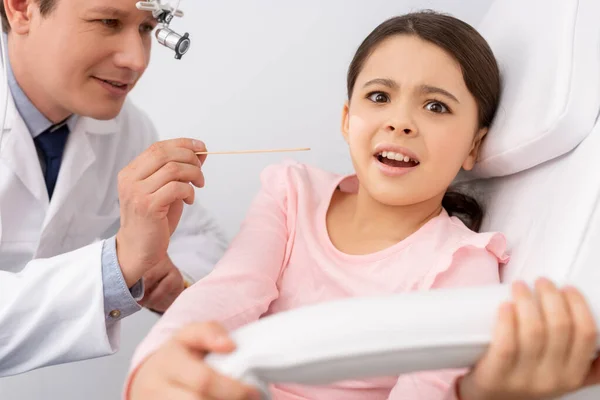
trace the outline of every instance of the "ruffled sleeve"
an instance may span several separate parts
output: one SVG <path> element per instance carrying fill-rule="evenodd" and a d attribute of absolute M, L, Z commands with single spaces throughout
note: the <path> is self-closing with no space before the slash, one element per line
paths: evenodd
<path fill-rule="evenodd" d="M 507 242 L 504 235 L 496 232 L 484 233 L 477 233 L 469 231 L 466 235 L 463 231 L 457 240 L 451 240 L 444 250 L 440 254 L 433 268 L 424 276 L 419 289 L 423 290 L 446 287 L 457 287 L 476 286 L 500 283 L 500 266 L 509 262 L 509 256 L 507 252 Z"/>

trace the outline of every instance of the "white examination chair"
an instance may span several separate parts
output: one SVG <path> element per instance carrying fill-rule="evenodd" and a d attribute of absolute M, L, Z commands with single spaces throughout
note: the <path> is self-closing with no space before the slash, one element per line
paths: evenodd
<path fill-rule="evenodd" d="M 597 120 L 600 106 L 600 0 L 496 0 L 479 28 L 492 47 L 499 61 L 503 76 L 503 94 L 499 112 L 482 150 L 481 161 L 473 173 L 459 178 L 483 195 L 487 213 L 482 230 L 502 231 L 509 241 L 512 259 L 502 272 L 504 284 L 518 278 L 530 281 L 544 275 L 559 283 L 575 283 L 589 299 L 600 328 L 600 124 Z M 441 290 L 379 298 L 357 298 L 316 305 L 268 317 L 232 333 L 239 347 L 232 355 L 211 355 L 206 359 L 215 369 L 263 388 L 267 399 L 267 383 L 323 384 L 340 380 L 407 373 L 421 370 L 469 367 L 482 355 L 490 341 L 498 305 L 510 296 L 508 284 L 480 288 Z M 600 398 L 600 387 L 569 396 L 578 400 Z"/>

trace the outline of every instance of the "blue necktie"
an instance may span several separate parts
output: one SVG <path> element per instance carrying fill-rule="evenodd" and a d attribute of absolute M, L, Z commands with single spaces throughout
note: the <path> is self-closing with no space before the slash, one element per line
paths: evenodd
<path fill-rule="evenodd" d="M 49 198 L 51 198 L 54 190 L 60 167 L 64 150 L 69 132 L 69 128 L 65 122 L 61 126 L 52 126 L 34 139 L 35 144 L 41 152 L 46 166 L 45 175 L 44 176 Z"/>

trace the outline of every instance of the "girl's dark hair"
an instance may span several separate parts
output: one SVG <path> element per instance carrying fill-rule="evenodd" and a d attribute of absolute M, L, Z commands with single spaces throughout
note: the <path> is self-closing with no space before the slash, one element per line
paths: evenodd
<path fill-rule="evenodd" d="M 454 17 L 427 10 L 392 18 L 379 25 L 363 42 L 358 49 L 349 67 L 347 79 L 348 99 L 351 99 L 356 80 L 368 58 L 382 41 L 396 35 L 413 35 L 438 46 L 453 56 L 460 64 L 466 86 L 475 99 L 478 107 L 478 116 L 479 128 L 489 127 L 496 113 L 500 97 L 500 75 L 498 65 L 491 49 L 483 37 L 470 25 Z M 483 217 L 483 210 L 480 204 L 472 197 L 451 189 L 443 197 L 442 205 L 450 215 L 458 216 L 471 230 L 479 231 Z"/>

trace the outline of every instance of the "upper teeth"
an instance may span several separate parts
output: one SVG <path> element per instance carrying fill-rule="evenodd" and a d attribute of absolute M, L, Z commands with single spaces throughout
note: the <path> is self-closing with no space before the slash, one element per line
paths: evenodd
<path fill-rule="evenodd" d="M 121 87 L 126 85 L 124 84 L 112 81 L 105 80 L 105 82 L 112 84 L 114 86 Z"/>
<path fill-rule="evenodd" d="M 380 153 L 380 157 L 387 158 L 391 160 L 401 161 L 408 162 L 410 161 L 417 162 L 419 161 L 413 160 L 408 156 L 404 155 L 400 153 L 384 151 L 385 152 Z"/>

